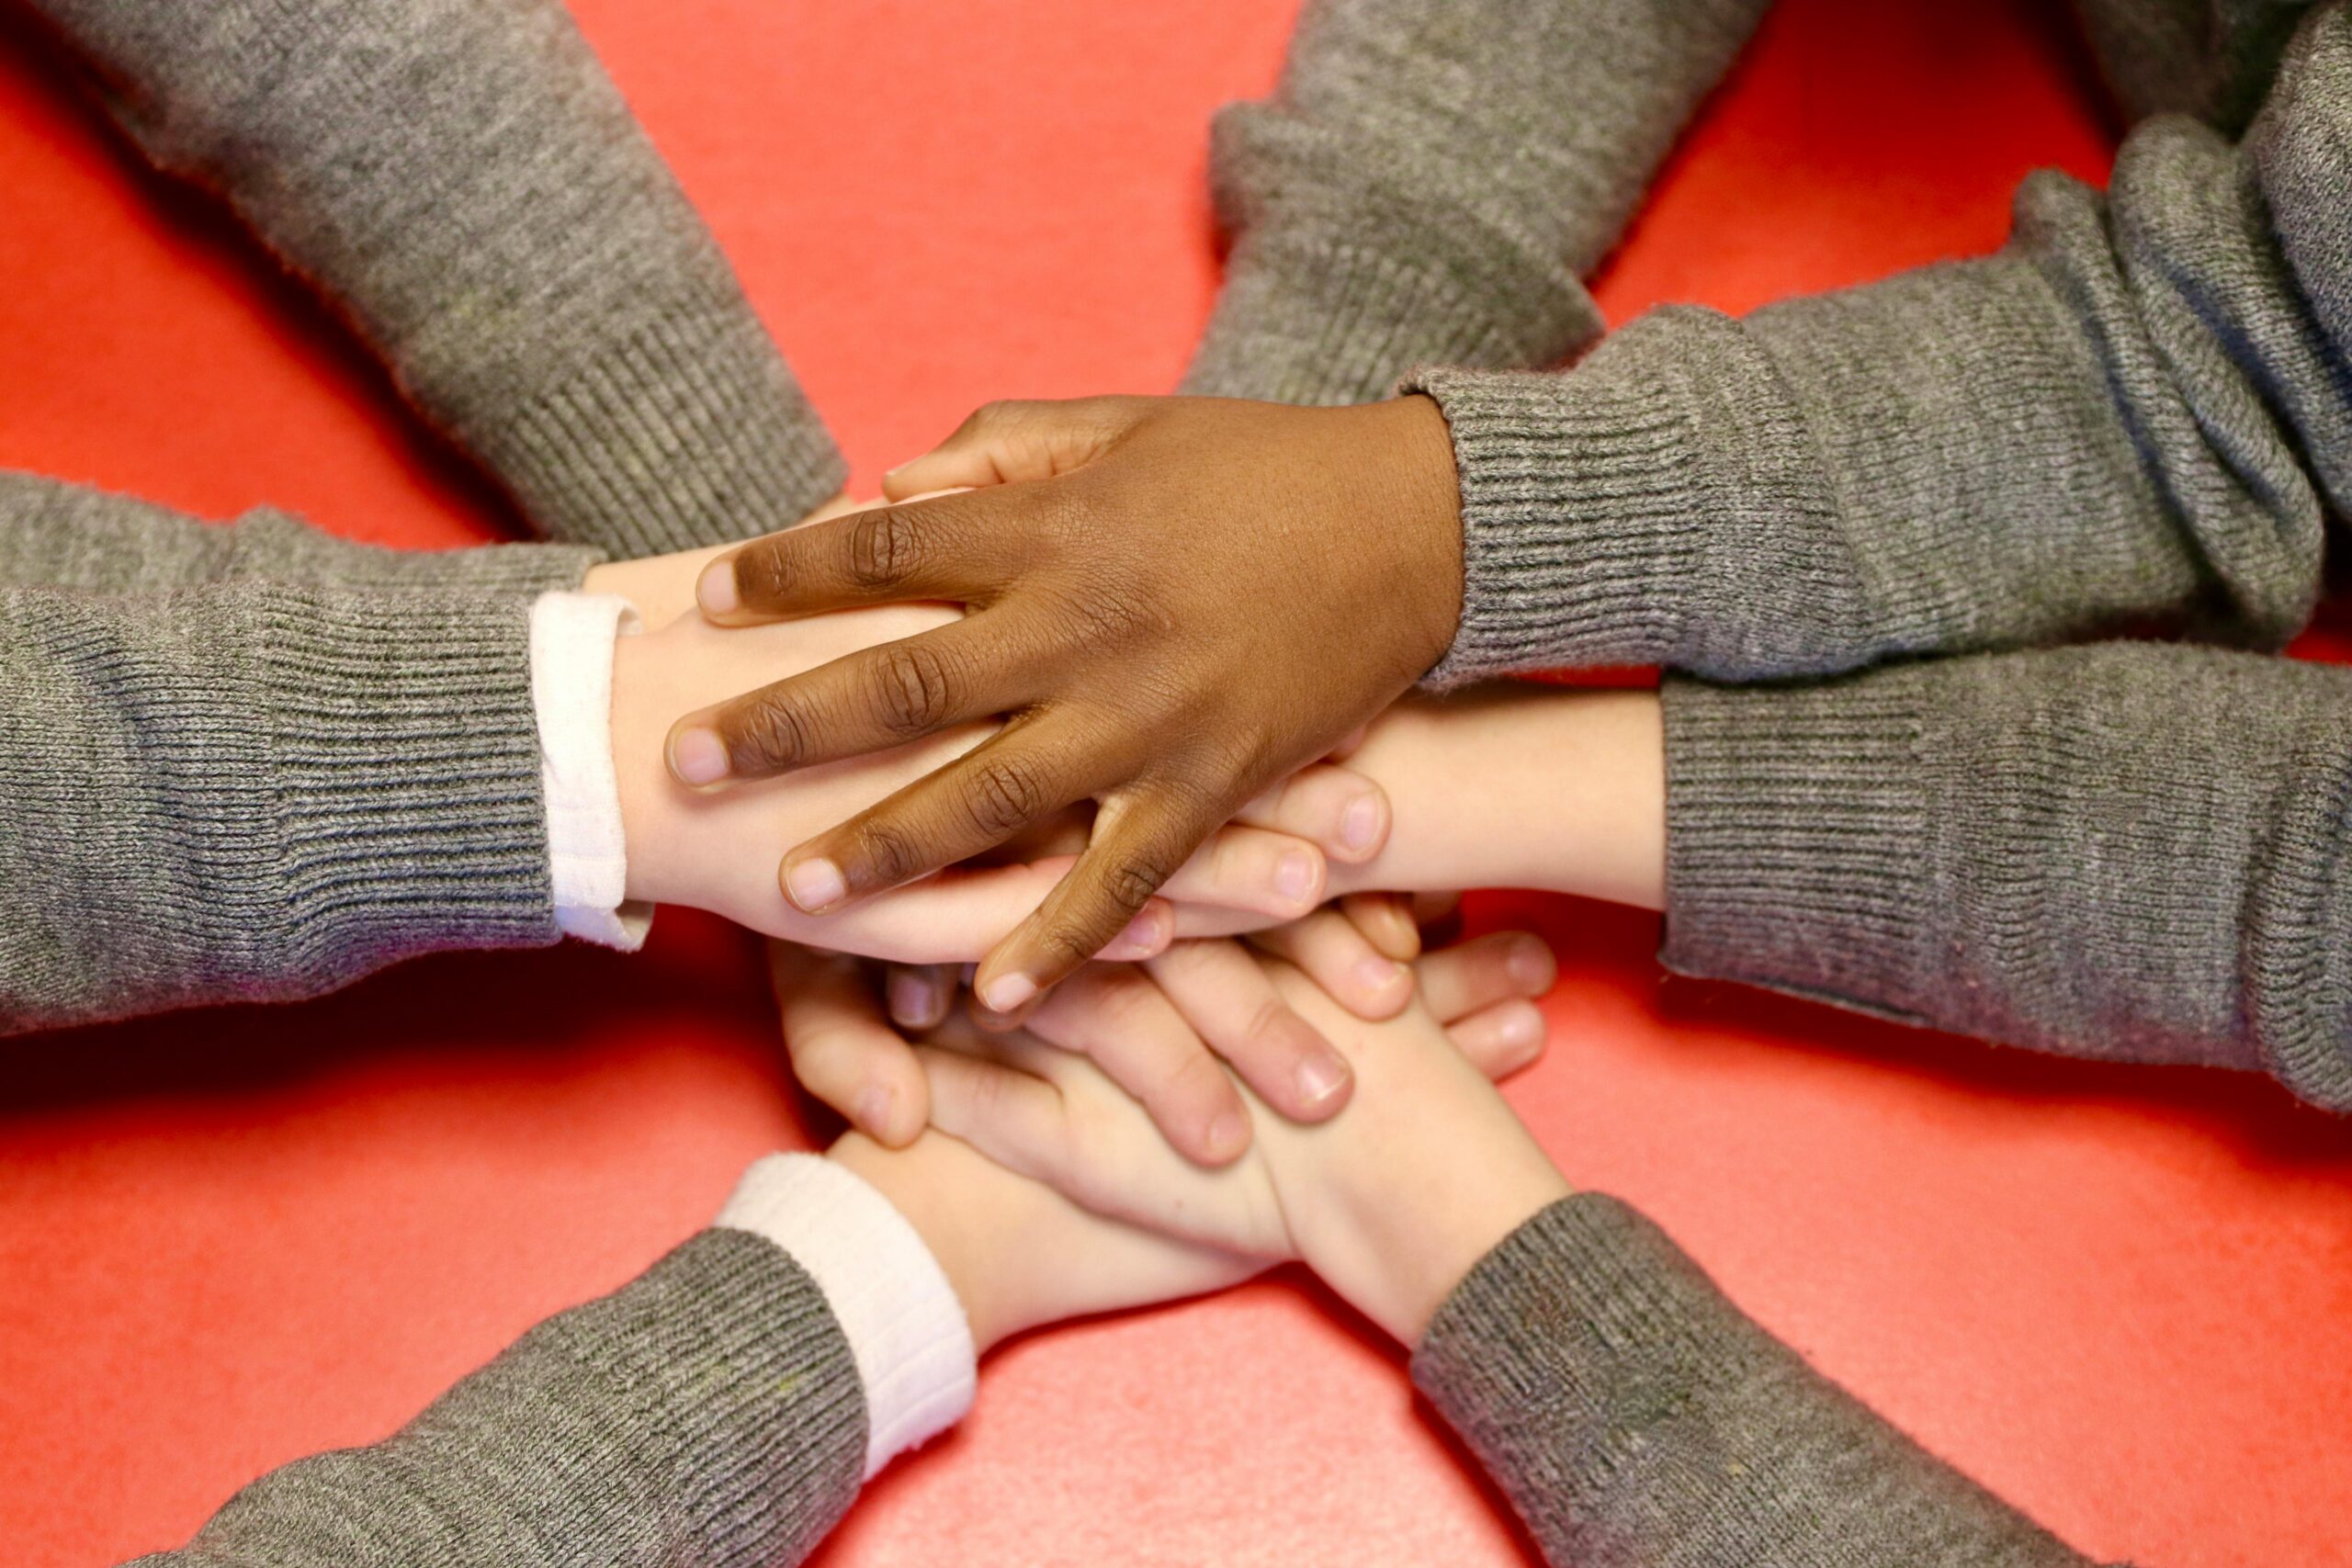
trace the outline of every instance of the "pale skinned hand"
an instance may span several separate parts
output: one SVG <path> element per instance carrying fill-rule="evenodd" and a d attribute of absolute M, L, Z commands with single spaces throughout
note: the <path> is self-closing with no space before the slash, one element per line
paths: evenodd
<path fill-rule="evenodd" d="M 854 1132 L 837 1141 L 828 1155 L 871 1183 L 916 1230 L 954 1288 L 980 1353 L 1023 1331 L 1074 1317 L 1152 1304 L 1226 1288 L 1259 1271 L 1258 1261 L 1114 1221 L 1080 1207 L 1042 1183 L 1009 1172 L 953 1138 L 929 1132 L 903 1149 L 887 1149 Z M 820 1036 L 888 1029 L 871 1010 L 868 994 L 848 960 L 795 949 L 777 959 L 778 1002 L 787 1036 Z"/>
<path fill-rule="evenodd" d="M 1489 1082 L 1489 1074 L 1510 1064 L 1473 1060 L 1421 1002 L 1382 1024 L 1351 1019 L 1292 968 L 1269 963 L 1276 983 L 1295 1007 L 1351 1056 L 1359 1088 L 1346 1115 L 1307 1127 L 1251 1106 L 1260 1125 L 1243 1158 L 1206 1170 L 1170 1150 L 1145 1111 L 1091 1060 L 1024 1034 L 993 1035 L 952 1021 L 922 1048 L 935 1125 L 1019 1173 L 1045 1181 L 1095 1213 L 1271 1263 L 1301 1259 L 1345 1299 L 1405 1345 L 1416 1345 L 1440 1304 L 1480 1258 L 1532 1215 L 1570 1190 L 1565 1179 Z M 1423 960 L 1422 988 L 1435 1004 L 1445 987 Z"/>
<path fill-rule="evenodd" d="M 824 920 L 801 912 L 781 894 L 770 863 L 744 847 L 808 833 L 870 804 L 982 740 L 988 730 L 978 726 L 887 752 L 718 795 L 687 789 L 670 778 L 662 760 L 662 739 L 674 713 L 783 671 L 806 670 L 881 641 L 941 626 L 955 614 L 940 608 L 901 607 L 854 612 L 741 632 L 721 632 L 687 615 L 657 630 L 618 639 L 614 677 L 613 744 L 627 846 L 630 897 L 707 908 L 759 931 L 909 962 L 973 962 L 1036 908 L 1071 863 L 1063 854 L 1000 868 L 962 868 Z M 1219 832 L 1143 912 L 1116 949 L 1123 957 L 1156 953 L 1183 930 L 1229 930 L 1237 914 L 1248 923 L 1295 919 L 1322 899 L 1329 868 L 1324 841 L 1353 859 L 1377 851 L 1387 831 L 1388 809 L 1377 788 L 1340 767 L 1314 766 L 1245 809 L 1238 823 Z M 711 551 L 592 570 L 586 588 L 629 596 L 648 621 L 684 602 L 695 572 Z"/>
<path fill-rule="evenodd" d="M 1265 1026 L 1266 1014 L 1279 1015 L 1313 1042 L 1286 1051 L 1277 1043 L 1238 1053 L 1237 1070 L 1295 1121 L 1328 1118 L 1353 1082 L 1350 1066 L 1273 985 L 1264 966 L 1236 942 L 1186 942 L 1172 951 L 1170 966 L 1091 964 L 1046 999 L 1026 1022 L 1030 1036 L 1091 1057 L 1146 1108 L 1173 1147 L 1204 1165 L 1231 1161 L 1250 1141 L 1251 1122 L 1234 1080 L 1213 1053 L 1212 1038 L 1257 1031 L 1272 1043 L 1281 1036 Z M 786 1045 L 802 1085 L 879 1142 L 899 1145 L 916 1137 L 931 1116 L 929 1089 L 911 1047 L 885 1020 L 868 976 L 866 1028 L 787 1034 Z M 1531 933 L 1489 935 L 1428 956 L 1421 964 L 1438 990 L 1430 1001 L 1464 1045 L 1497 1062 L 1541 1051 L 1544 1018 L 1532 999 L 1549 989 L 1556 972 L 1548 948 Z M 1340 1075 L 1338 1092 L 1321 1092 L 1293 1064 L 1317 1061 L 1317 1052 L 1329 1052 Z M 1301 925 L 1344 928 L 1344 917 L 1326 909 Z M 1392 1015 L 1411 998 L 1410 983 L 1388 1004 Z M 775 962 L 798 964 L 797 955 L 780 950 Z"/>
<path fill-rule="evenodd" d="M 1238 1155 L 1249 1125 L 1238 1099 L 1211 1057 L 1222 1057 L 1274 1109 L 1296 1121 L 1320 1121 L 1343 1108 L 1352 1084 L 1345 1058 L 1283 999 L 1238 941 L 1181 941 L 1129 974 L 1095 964 L 1047 998 L 1080 990 L 1090 1012 L 1127 1006 L 1147 1027 L 1120 1052 L 1110 1070 L 1123 1086 L 1145 1100 L 1171 1143 L 1190 1157 L 1215 1164 Z M 1363 1019 L 1392 1017 L 1409 1002 L 1420 936 L 1405 897 L 1359 893 L 1306 918 L 1251 934 L 1250 945 L 1298 964 L 1334 999 Z M 883 993 L 893 1022 L 912 1034 L 937 1027 L 956 1000 L 960 972 L 955 966 L 889 966 Z M 1530 934 L 1479 943 L 1479 961 L 1524 998 L 1539 997 L 1550 987 L 1555 969 L 1548 948 Z M 854 1082 L 841 1109 L 902 1094 L 912 1077 L 901 1052 L 878 1051 L 862 1063 L 836 1063 L 834 1083 Z M 1541 1015 L 1531 1006 L 1510 1015 L 1510 1023 L 1531 1040 L 1540 1038 Z M 974 1004 L 975 1021 L 985 1030 L 1015 1026 Z M 1130 992 L 1158 994 L 1151 1005 L 1118 1002 Z M 1061 1006 L 1048 1020 L 1086 1016 Z"/>
<path fill-rule="evenodd" d="M 669 761 L 679 779 L 702 787 L 820 766 L 1008 715 L 1002 732 L 894 795 L 791 849 L 780 874 L 797 907 L 820 913 L 980 853 L 1066 805 L 1098 802 L 1088 850 L 1041 908 L 981 963 L 976 988 L 990 1010 L 1008 1015 L 1106 947 L 1219 825 L 1283 776 L 1329 751 L 1428 671 L 1451 642 L 1462 600 L 1461 521 L 1443 417 L 1426 398 L 1329 411 L 1222 400 L 1112 398 L 1061 404 L 992 404 L 935 450 L 885 480 L 894 499 L 964 485 L 986 488 L 856 513 L 753 541 L 712 564 L 698 589 L 706 618 L 738 627 L 850 605 L 940 599 L 967 606 L 967 618 L 687 714 L 670 735 Z"/>

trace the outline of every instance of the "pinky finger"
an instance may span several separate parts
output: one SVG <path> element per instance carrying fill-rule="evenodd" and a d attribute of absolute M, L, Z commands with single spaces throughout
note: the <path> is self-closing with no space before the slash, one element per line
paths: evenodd
<path fill-rule="evenodd" d="M 1544 1012 L 1533 1003 L 1523 998 L 1515 998 L 1492 1005 L 1447 1025 L 1448 1036 L 1464 1055 L 1489 1079 L 1499 1080 L 1530 1066 L 1543 1055 L 1549 1032 Z"/>
<path fill-rule="evenodd" d="M 1395 1017 L 1409 1003 L 1414 990 L 1414 970 L 1375 949 L 1351 920 L 1336 911 L 1324 910 L 1290 924 L 1253 934 L 1251 944 L 1295 965 L 1341 1006 L 1359 1018 L 1374 1021 Z"/>

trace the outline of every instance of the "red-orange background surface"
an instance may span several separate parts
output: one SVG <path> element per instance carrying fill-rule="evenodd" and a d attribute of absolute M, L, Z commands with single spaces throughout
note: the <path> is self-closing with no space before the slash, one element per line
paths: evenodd
<path fill-rule="evenodd" d="M 378 1437 L 538 1316 L 623 1280 L 709 1214 L 747 1157 L 811 1135 L 786 1087 L 750 945 L 714 923 L 671 913 L 636 961 L 584 950 L 421 962 L 323 1002 L 8 1042 L 0 1065 L 0 1561 L 87 1565 L 181 1540 L 243 1480 L 295 1455 Z M 2249 1078 L 2093 1068 L 1903 1032 L 1752 994 L 1657 979 L 1651 919 L 1559 900 L 1488 899 L 1479 916 L 1533 920 L 1563 953 L 1551 1056 L 1511 1092 L 1573 1179 L 1628 1195 L 1666 1223 L 1747 1307 L 1917 1436 L 2090 1551 L 2154 1564 L 2344 1562 L 2352 1355 L 2352 1130 Z M 1294 3 L 579 1 L 582 20 L 869 482 L 986 397 L 1165 388 L 1179 370 L 1216 282 L 1200 167 L 1208 112 L 1272 81 Z M 1389 1564 L 1530 1561 L 1505 1514 L 1409 1396 L 1396 1356 L 1297 1279 L 1280 1277 L 1213 1302 L 1084 1325 L 1021 1344 L 989 1363 L 972 1419 L 876 1486 L 823 1556 L 827 1564 Z M 104 131 L 29 27 L 0 22 L 0 459 L 221 516 L 266 501 L 365 539 L 445 547 L 508 527 L 497 501 L 398 409 L 379 371 L 204 201 L 150 177 Z M 1788 0 L 1691 137 L 1600 291 L 1613 321 L 1668 298 L 1739 308 L 1998 243 L 2014 180 L 2042 163 L 2099 176 L 2112 145 L 2076 46 L 2031 6 Z"/>

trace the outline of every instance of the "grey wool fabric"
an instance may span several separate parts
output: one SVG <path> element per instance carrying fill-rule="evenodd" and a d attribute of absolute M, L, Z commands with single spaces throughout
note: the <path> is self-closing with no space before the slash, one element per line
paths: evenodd
<path fill-rule="evenodd" d="M 156 164 L 218 191 L 284 262 L 320 288 L 369 342 L 418 409 L 481 462 L 545 533 L 635 557 L 741 538 L 786 526 L 841 491 L 846 472 L 836 449 L 744 298 L 737 277 L 559 0 L 35 0 L 35 6 L 91 64 L 118 118 Z"/>
<path fill-rule="evenodd" d="M 1655 1224 L 1615 1199 L 1588 1192 L 1562 1200 L 1529 1220 L 1478 1263 L 1442 1306 L 1412 1362 L 1414 1379 L 1508 1493 L 1551 1562 L 1561 1568 L 1709 1568 L 1933 1564 L 1937 1568 L 2050 1568 L 2088 1561 L 1905 1438 L 1739 1313 Z"/>
<path fill-rule="evenodd" d="M 857 1495 L 867 1433 L 865 1397 L 849 1346 L 817 1285 L 781 1248 L 742 1231 L 705 1230 L 622 1291 L 552 1317 L 440 1397 L 393 1437 L 368 1447 L 324 1453 L 278 1468 L 241 1491 L 184 1548 L 137 1559 L 141 1568 L 786 1568 L 806 1558 Z"/>
<path fill-rule="evenodd" d="M 223 527 L 28 475 L 0 476 L 0 826 L 7 936 L 0 942 L 0 1030 L 39 1029 L 219 1000 L 279 999 L 315 994 L 412 954 L 453 948 L 544 944 L 557 941 L 527 650 L 529 605 L 541 590 L 576 587 L 594 551 L 526 544 L 436 554 L 387 550 L 337 541 L 272 513 Z"/>
<path fill-rule="evenodd" d="M 1599 334 L 1602 323 L 1580 280 L 1603 256 L 1693 106 L 1726 67 L 1765 7 L 1765 0 L 1312 0 L 1301 17 L 1278 91 L 1267 102 L 1233 105 L 1217 117 L 1212 155 L 1213 196 L 1233 247 L 1220 299 L 1182 389 L 1321 405 L 1372 400 L 1416 363 L 1500 367 L 1555 363 Z"/>
<path fill-rule="evenodd" d="M 2340 687 L 2278 661 L 2216 665 L 2190 648 L 2116 644 L 2089 660 L 1958 658 L 1818 687 L 1801 681 L 1929 655 L 1985 655 L 2146 631 L 2275 649 L 2305 625 L 2318 598 L 2328 525 L 2352 505 L 2352 10 L 2324 6 L 2102 2 L 2083 8 L 2121 102 L 2156 112 L 2126 139 L 2107 192 L 2053 174 L 2025 182 L 2005 250 L 1731 318 L 1689 306 L 1655 310 L 1610 337 L 1571 371 L 1428 367 L 1404 380 L 1442 406 L 1455 446 L 1465 525 L 1465 614 L 1432 686 L 1547 667 L 1655 663 L 1719 682 L 1777 682 L 1738 694 L 1668 680 L 1668 961 L 1690 973 L 1755 980 L 1893 1015 L 2069 1053 L 2265 1068 L 2318 1104 L 2352 1110 L 2352 1023 L 2333 955 L 2333 887 L 2312 858 L 2327 854 Z M 1935 815 L 1932 855 L 1898 852 L 1917 805 L 1964 777 L 1971 808 Z M 2167 765 L 2202 754 L 2220 777 Z M 1686 78 L 1660 76 L 1662 99 L 1688 92 Z M 2126 705 L 2093 716 L 2090 690 Z M 2219 679 L 2233 706 L 2206 707 Z"/>

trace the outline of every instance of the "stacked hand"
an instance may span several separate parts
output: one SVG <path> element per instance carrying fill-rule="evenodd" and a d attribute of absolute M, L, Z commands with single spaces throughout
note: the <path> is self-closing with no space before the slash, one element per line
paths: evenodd
<path fill-rule="evenodd" d="M 1420 998 L 1386 1023 L 1356 1021 L 1286 964 L 1259 960 L 1270 982 L 1348 1056 L 1360 1088 L 1347 1113 L 1318 1126 L 1301 1126 L 1253 1101 L 1258 1132 L 1246 1156 L 1220 1169 L 1204 1169 L 1170 1150 L 1144 1109 L 1085 1056 L 1057 1046 L 1034 1029 L 991 1034 L 956 1016 L 915 1047 L 930 1083 L 936 1130 L 899 1154 L 853 1134 L 834 1153 L 881 1186 L 935 1247 L 983 1346 L 1041 1322 L 1218 1289 L 1277 1262 L 1301 1260 L 1390 1334 L 1412 1344 L 1452 1288 L 1495 1243 L 1568 1188 L 1488 1082 L 1532 1062 L 1542 1045 L 1480 1023 L 1523 1005 L 1485 948 L 1465 945 L 1419 961 Z M 792 952 L 778 966 L 785 1031 L 797 1043 L 888 1032 L 861 976 L 839 958 Z"/>
<path fill-rule="evenodd" d="M 699 581 L 705 616 L 741 627 L 855 605 L 947 600 L 971 612 L 685 716 L 669 737 L 671 770 L 695 787 L 768 777 L 902 747 L 1003 715 L 1003 728 L 946 759 L 934 755 L 900 791 L 792 849 L 780 874 L 795 906 L 815 915 L 985 852 L 1076 802 L 1097 804 L 1089 842 L 1072 872 L 980 965 L 975 989 L 989 1010 L 1011 1016 L 1128 931 L 1211 833 L 1282 779 L 1338 746 L 1434 665 L 1452 639 L 1462 598 L 1459 506 L 1444 420 L 1425 398 L 1326 411 L 1217 400 L 1102 399 L 1072 403 L 993 405 L 885 483 L 899 503 L 773 535 L 714 561 Z M 979 487 L 910 502 L 945 487 Z"/>

